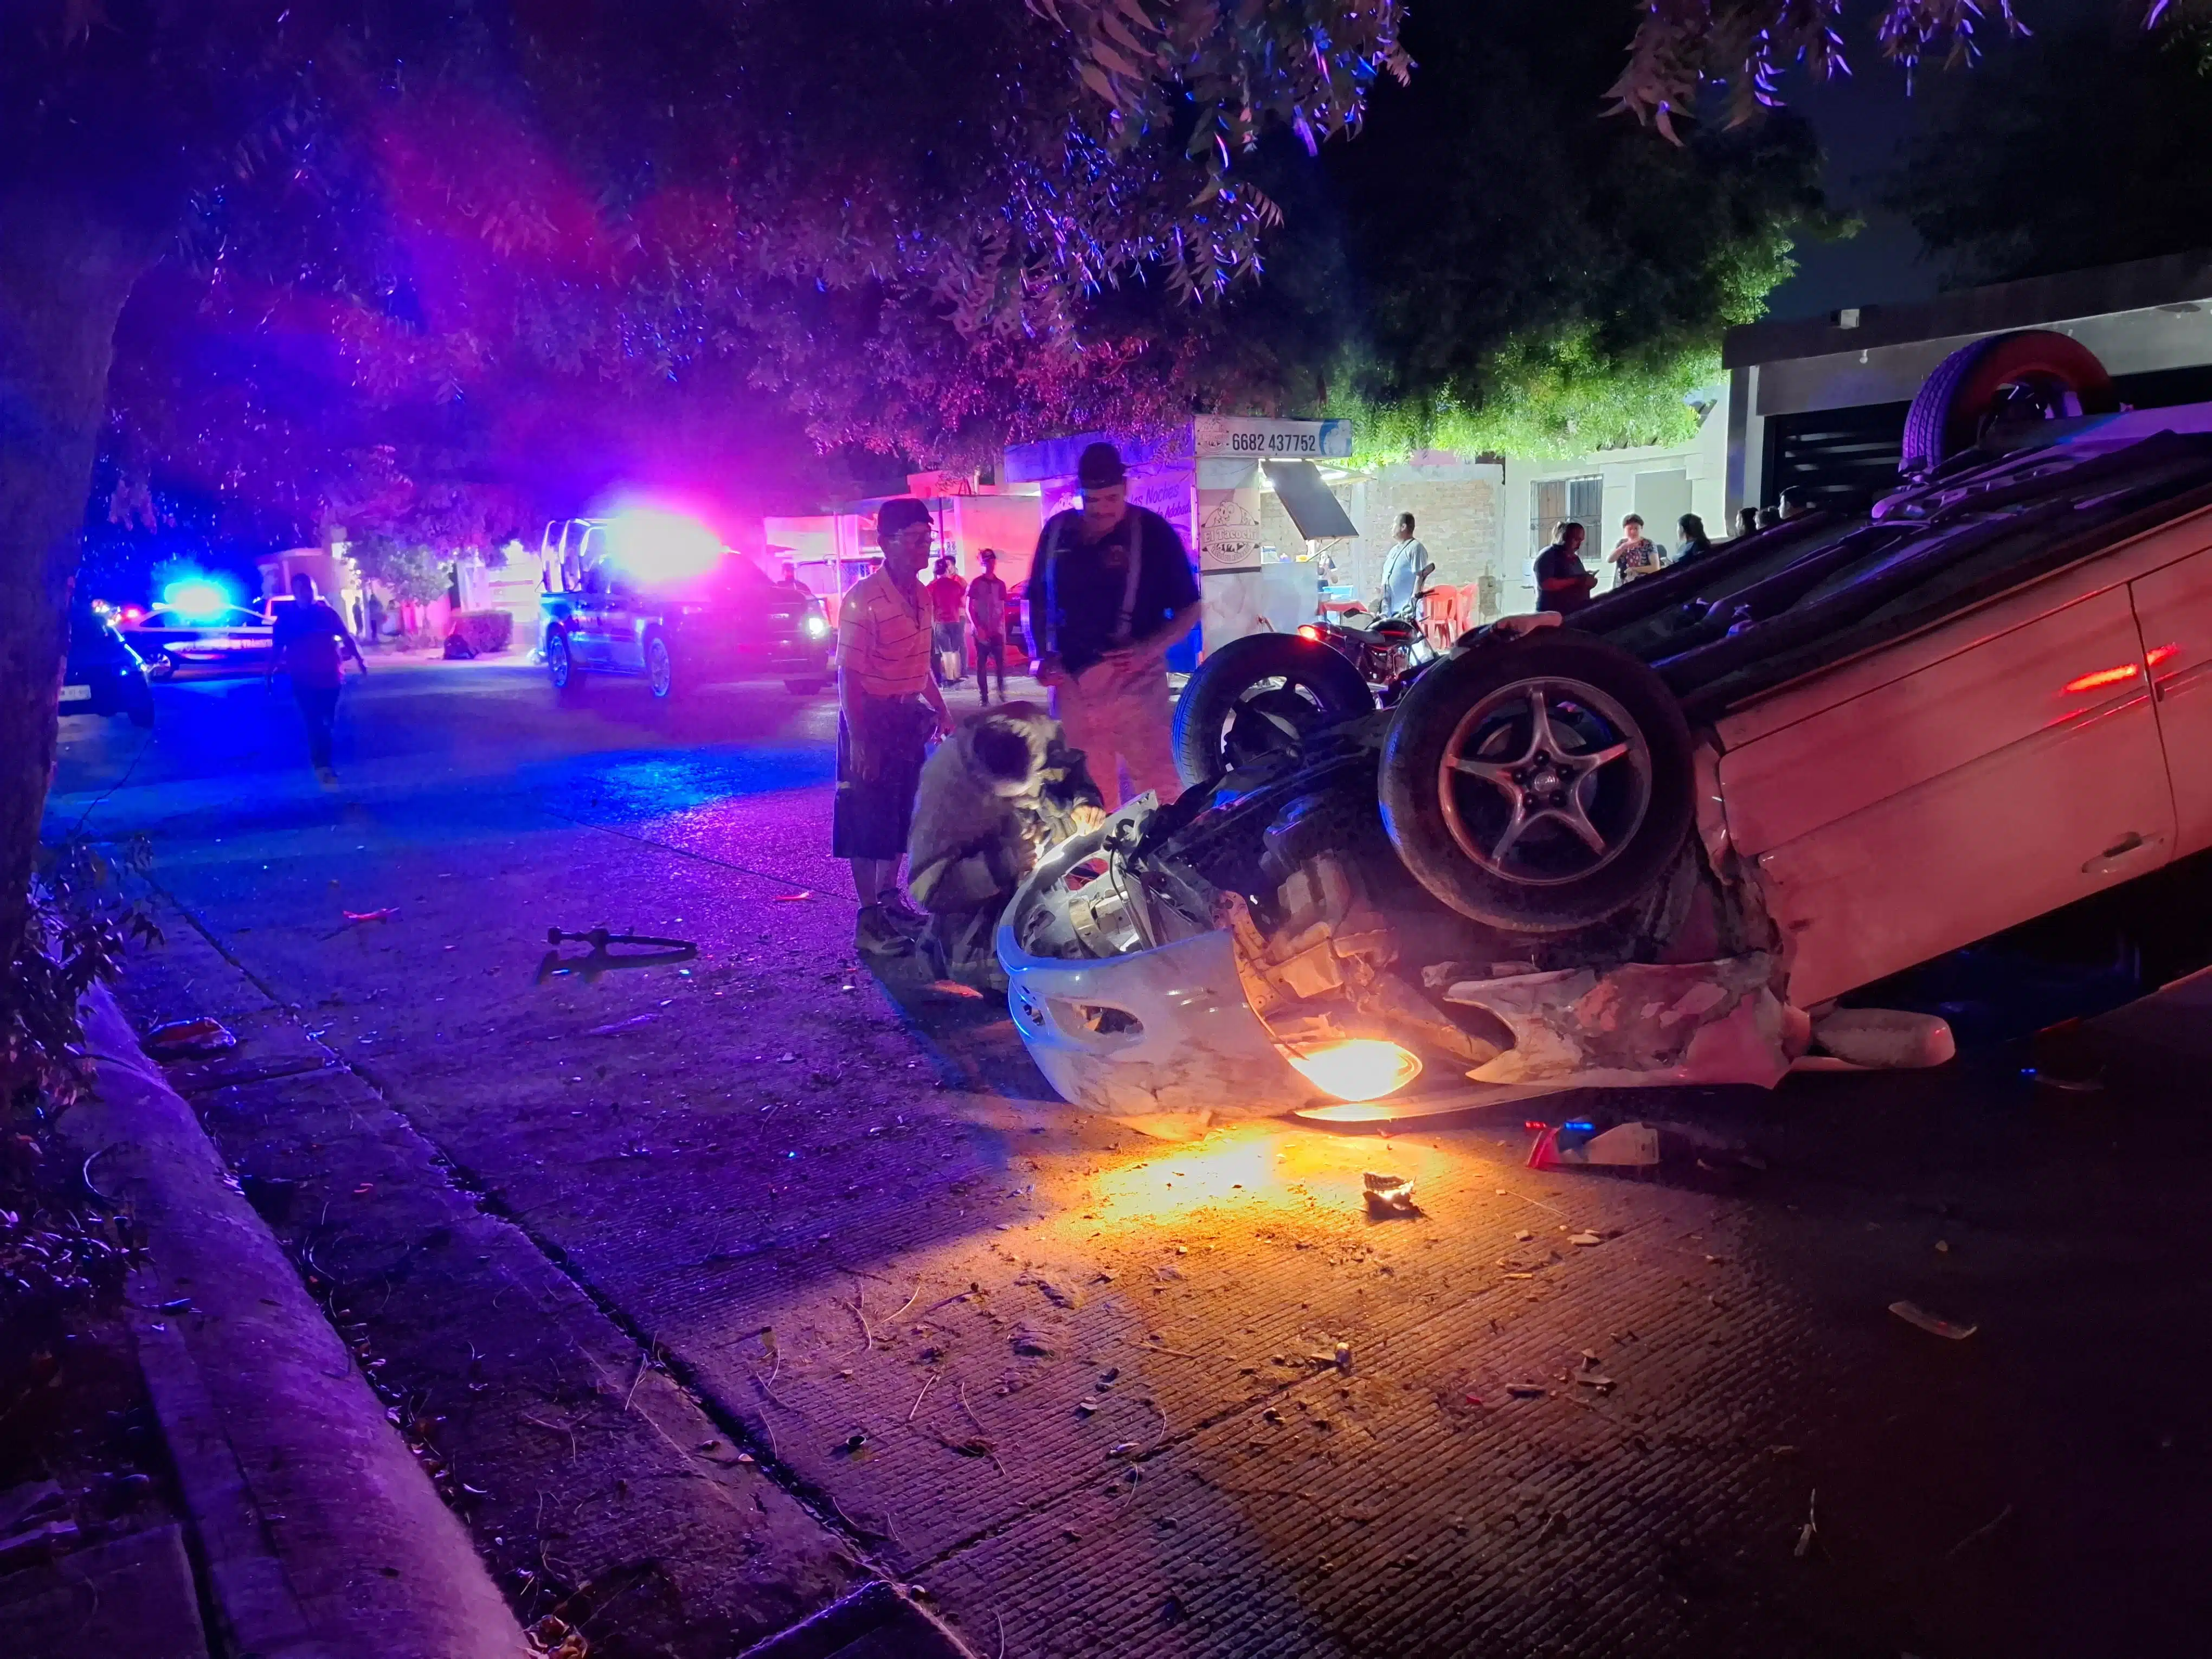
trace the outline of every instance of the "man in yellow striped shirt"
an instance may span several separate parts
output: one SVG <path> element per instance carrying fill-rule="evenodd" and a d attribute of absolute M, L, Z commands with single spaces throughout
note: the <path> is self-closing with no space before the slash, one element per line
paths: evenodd
<path fill-rule="evenodd" d="M 884 502 L 876 522 L 884 564 L 846 593 L 840 609 L 837 655 L 840 707 L 837 788 L 833 818 L 833 853 L 850 860 L 861 909 L 859 927 L 864 938 L 918 928 L 923 921 L 900 892 L 898 866 L 905 849 L 927 743 L 950 732 L 951 720 L 932 672 L 930 612 L 918 578 L 930 555 L 931 523 L 927 507 L 920 500 L 901 496 Z"/>

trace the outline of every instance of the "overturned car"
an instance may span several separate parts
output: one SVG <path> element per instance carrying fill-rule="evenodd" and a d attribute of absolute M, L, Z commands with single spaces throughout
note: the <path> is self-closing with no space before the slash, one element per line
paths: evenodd
<path fill-rule="evenodd" d="M 2072 341 L 2031 334 L 1979 342 L 1934 376 L 1907 433 L 1918 474 L 1864 516 L 1814 513 L 1733 543 L 1594 602 L 1564 626 L 1528 617 L 1474 631 L 1376 711 L 1279 726 L 1297 741 L 1197 782 L 1171 807 L 1140 800 L 1045 859 L 1008 908 L 996 942 L 1018 1029 L 1048 1079 L 1070 1100 L 1164 1134 L 1190 1134 L 1215 1119 L 1300 1111 L 1389 1116 L 1569 1087 L 1674 1082 L 1767 1084 L 1820 1049 L 1832 1063 L 1942 1059 L 1943 1032 L 1881 1030 L 1835 1003 L 1856 989 L 2212 844 L 2212 407 L 2110 413 L 2109 382 Z M 1279 675 L 1261 694 L 1297 696 L 1295 675 Z"/>

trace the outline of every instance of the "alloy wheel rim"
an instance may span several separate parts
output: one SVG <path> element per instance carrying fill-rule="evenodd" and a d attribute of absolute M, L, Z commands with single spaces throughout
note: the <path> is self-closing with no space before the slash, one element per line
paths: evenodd
<path fill-rule="evenodd" d="M 550 646 L 550 673 L 556 687 L 564 687 L 568 681 L 570 670 L 569 651 L 564 637 L 556 634 Z"/>
<path fill-rule="evenodd" d="M 1543 887 L 1585 879 L 1618 859 L 1650 812 L 1654 769 L 1650 750 L 1639 728 L 1616 701 L 1597 688 L 1577 680 L 1547 678 L 1513 682 L 1486 695 L 1462 717 L 1446 743 L 1438 765 L 1437 788 L 1446 826 L 1462 854 L 1486 872 L 1521 885 Z"/>
<path fill-rule="evenodd" d="M 666 696 L 672 683 L 671 661 L 665 642 L 656 638 L 650 642 L 648 649 L 648 668 L 651 687 L 656 696 Z"/>

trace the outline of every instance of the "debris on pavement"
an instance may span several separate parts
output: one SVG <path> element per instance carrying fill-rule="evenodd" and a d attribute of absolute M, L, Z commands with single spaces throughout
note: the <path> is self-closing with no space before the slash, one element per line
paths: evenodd
<path fill-rule="evenodd" d="M 1547 1169 L 1566 1166 L 1656 1167 L 1661 1161 L 1660 1136 L 1656 1126 L 1638 1121 L 1618 1124 L 1601 1130 L 1593 1120 L 1579 1119 L 1546 1127 L 1532 1146 L 1527 1162 L 1530 1168 Z"/>
<path fill-rule="evenodd" d="M 695 941 L 613 932 L 603 927 L 580 933 L 549 927 L 546 936 L 549 949 L 538 965 L 534 977 L 539 985 L 556 976 L 580 975 L 587 982 L 593 982 L 605 972 L 684 963 L 696 959 L 700 948 Z M 559 947 L 568 943 L 587 944 L 591 953 L 582 957 L 563 957 Z M 619 953 L 609 950 L 613 945 L 636 946 L 637 950 Z"/>
<path fill-rule="evenodd" d="M 150 1030 L 143 1038 L 143 1047 L 155 1060 L 166 1063 L 183 1060 L 211 1058 L 235 1050 L 240 1039 L 215 1018 L 206 1016 L 165 1023 Z"/>
<path fill-rule="evenodd" d="M 584 1034 L 587 1038 L 609 1036 L 626 1030 L 636 1029 L 655 1023 L 660 1016 L 654 1012 L 647 1012 L 589 1029 Z"/>
<path fill-rule="evenodd" d="M 1408 1176 L 1367 1171 L 1363 1177 L 1366 1206 L 1370 1214 L 1378 1218 L 1394 1216 L 1418 1216 L 1421 1214 L 1414 1200 L 1414 1184 Z"/>
<path fill-rule="evenodd" d="M 2014 1505 L 2007 1503 L 1993 1519 L 1964 1536 L 1947 1552 L 1944 1559 L 1954 1559 L 1970 1547 L 1991 1534 L 2014 1513 Z"/>
<path fill-rule="evenodd" d="M 1582 1231 L 1571 1235 L 1567 1242 L 1571 1245 L 1586 1248 L 1597 1246 L 1603 1242 L 1602 1237 L 1595 1232 Z"/>
<path fill-rule="evenodd" d="M 1808 1516 L 1800 1531 L 1793 1553 L 1796 1559 L 1805 1559 L 1818 1540 L 1819 1532 L 1817 1522 L 1817 1489 L 1809 1495 Z"/>
<path fill-rule="evenodd" d="M 1922 1069 L 1943 1065 L 1956 1056 L 1956 1042 L 1948 1023 L 1938 1016 L 1905 1011 L 1849 1008 L 1837 1011 L 1813 1022 L 1813 1040 L 1817 1049 L 1849 1065 L 1873 1069 Z"/>
<path fill-rule="evenodd" d="M 811 901 L 816 896 L 812 890 L 809 890 L 793 893 L 775 895 L 771 896 L 770 902 L 789 903 Z"/>
<path fill-rule="evenodd" d="M 1929 1312 L 1909 1300 L 1900 1300 L 1889 1304 L 1889 1311 L 1905 1322 L 1929 1334 L 1954 1340 L 1963 1340 L 1974 1335 L 1979 1328 L 1978 1325 L 1955 1323 Z"/>
<path fill-rule="evenodd" d="M 396 905 L 363 912 L 341 911 L 346 921 L 350 924 L 360 924 L 390 921 L 398 914 Z"/>

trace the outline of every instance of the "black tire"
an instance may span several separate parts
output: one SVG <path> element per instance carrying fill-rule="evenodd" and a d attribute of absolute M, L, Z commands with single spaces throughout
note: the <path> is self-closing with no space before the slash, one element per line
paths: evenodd
<path fill-rule="evenodd" d="M 646 635 L 643 650 L 644 674 L 649 691 L 656 701 L 667 702 L 676 696 L 682 684 L 677 658 L 665 635 L 656 629 Z"/>
<path fill-rule="evenodd" d="M 544 648 L 547 669 L 552 686 L 556 693 L 569 693 L 579 688 L 584 678 L 584 671 L 574 660 L 568 640 L 563 629 L 555 628 L 548 631 Z"/>
<path fill-rule="evenodd" d="M 819 679 L 786 679 L 784 683 L 787 690 L 793 695 L 803 696 L 815 695 L 823 689 L 825 682 Z"/>
<path fill-rule="evenodd" d="M 1479 922 L 1527 935 L 1565 933 L 1602 920 L 1634 902 L 1668 874 L 1695 818 L 1692 737 L 1677 700 L 1650 668 L 1614 647 L 1567 629 L 1542 629 L 1519 640 L 1486 641 L 1431 666 L 1411 689 L 1393 717 L 1379 770 L 1384 825 L 1407 869 L 1441 902 Z M 1540 697 L 1546 714 L 1540 730 L 1534 713 Z"/>
<path fill-rule="evenodd" d="M 141 699 L 135 699 L 130 703 L 125 711 L 131 724 L 142 729 L 151 729 L 155 722 L 155 709 L 149 696 Z"/>
<path fill-rule="evenodd" d="M 1899 470 L 1907 477 L 1921 476 L 1976 444 L 2002 406 L 2008 388 L 2027 388 L 2055 415 L 2094 415 L 2118 411 L 2121 402 L 2111 377 L 2095 355 L 2070 337 L 2048 331 L 2027 330 L 1990 336 L 1954 351 L 1928 377 L 1909 408 Z"/>
<path fill-rule="evenodd" d="M 1261 633 L 1233 641 L 1210 653 L 1187 683 L 1178 702 L 1173 727 L 1177 775 L 1193 787 L 1271 749 L 1291 748 L 1312 732 L 1374 712 L 1375 696 L 1354 665 L 1327 645 L 1296 634 Z"/>

